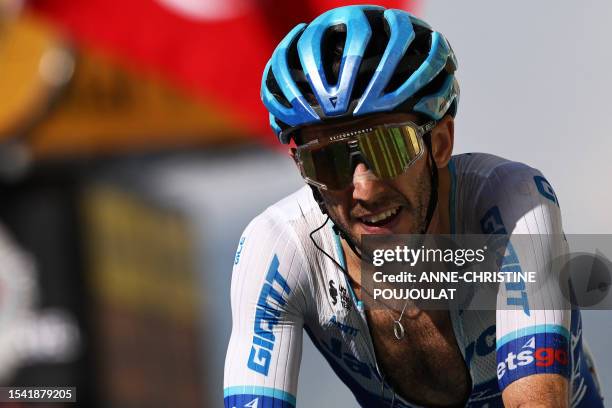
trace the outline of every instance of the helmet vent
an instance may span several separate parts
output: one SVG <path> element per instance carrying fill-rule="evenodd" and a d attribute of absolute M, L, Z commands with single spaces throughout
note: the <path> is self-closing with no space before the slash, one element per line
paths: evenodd
<path fill-rule="evenodd" d="M 384 89 L 384 93 L 389 93 L 398 89 L 402 84 L 406 82 L 413 73 L 420 67 L 427 57 L 431 46 L 431 30 L 422 26 L 413 24 L 415 35 L 414 39 L 400 60 L 388 84 Z"/>
<path fill-rule="evenodd" d="M 300 92 L 311 106 L 318 106 L 318 102 L 310 85 L 307 79 L 299 57 L 297 46 L 298 38 L 289 47 L 287 55 L 289 68 L 290 68 L 292 77 Z"/>
<path fill-rule="evenodd" d="M 284 106 L 288 108 L 292 107 L 291 103 L 289 102 L 280 88 L 276 79 L 273 74 L 272 70 L 270 69 L 267 76 L 266 81 L 266 85 L 270 91 L 279 102 Z"/>
<path fill-rule="evenodd" d="M 346 25 L 342 24 L 328 28 L 324 34 L 321 46 L 322 63 L 327 83 L 331 86 L 337 85 L 341 63 L 346 42 Z"/>

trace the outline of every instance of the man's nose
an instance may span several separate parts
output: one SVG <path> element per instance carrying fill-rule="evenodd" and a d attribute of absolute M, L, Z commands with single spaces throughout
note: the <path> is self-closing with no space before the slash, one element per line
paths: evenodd
<path fill-rule="evenodd" d="M 377 176 L 363 163 L 358 163 L 354 170 L 353 179 L 353 199 L 358 200 L 367 201 L 378 194 L 382 188 L 382 184 Z"/>

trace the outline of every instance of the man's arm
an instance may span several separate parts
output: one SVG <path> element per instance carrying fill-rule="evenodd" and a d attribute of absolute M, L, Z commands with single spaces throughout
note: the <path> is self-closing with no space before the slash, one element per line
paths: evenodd
<path fill-rule="evenodd" d="M 288 227 L 281 225 L 264 213 L 251 222 L 241 237 L 234 262 L 231 293 L 232 317 L 232 332 L 226 356 L 224 378 L 224 402 L 226 408 L 258 407 L 294 408 L 296 403 L 297 383 L 301 357 L 303 325 L 304 297 L 300 281 L 305 270 L 302 254 L 298 251 Z"/>
<path fill-rule="evenodd" d="M 567 407 L 569 399 L 568 388 L 568 380 L 563 376 L 556 374 L 540 374 L 522 378 L 510 384 L 503 392 L 502 396 L 505 408 L 522 408 Z"/>
<path fill-rule="evenodd" d="M 498 225 L 495 229 L 509 236 L 503 256 L 501 271 L 520 272 L 536 271 L 535 282 L 503 283 L 499 286 L 496 319 L 497 334 L 496 339 L 497 365 L 496 370 L 499 385 L 505 406 L 514 407 L 567 407 L 569 403 L 569 383 L 571 360 L 570 340 L 571 308 L 568 300 L 561 293 L 558 277 L 551 270 L 552 261 L 567 252 L 567 245 L 563 231 L 557 198 L 548 181 L 536 170 L 519 163 L 513 163 L 496 170 L 495 199 L 495 204 L 487 213 L 489 226 Z"/>

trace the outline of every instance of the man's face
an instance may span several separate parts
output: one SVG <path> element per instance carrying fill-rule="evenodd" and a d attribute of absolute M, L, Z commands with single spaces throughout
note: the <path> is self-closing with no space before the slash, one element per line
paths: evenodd
<path fill-rule="evenodd" d="M 340 191 L 320 190 L 329 214 L 333 221 L 348 234 L 353 241 L 360 246 L 362 234 L 403 234 L 420 233 L 424 227 L 430 192 L 430 175 L 427 160 L 427 151 L 405 172 L 391 180 L 380 179 L 363 163 L 359 163 L 355 168 L 353 175 L 353 184 Z M 301 141 L 305 143 L 311 140 L 353 130 L 359 130 L 370 126 L 418 120 L 416 115 L 400 113 L 382 114 L 330 124 L 306 127 L 301 132 Z"/>

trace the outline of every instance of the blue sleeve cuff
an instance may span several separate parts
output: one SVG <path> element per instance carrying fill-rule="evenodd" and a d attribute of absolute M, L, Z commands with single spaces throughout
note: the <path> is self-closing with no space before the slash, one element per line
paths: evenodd
<path fill-rule="evenodd" d="M 518 333 L 525 334 L 499 344 L 497 348 L 497 375 L 499 386 L 502 391 L 511 383 L 521 378 L 536 374 L 550 373 L 559 374 L 569 379 L 570 371 L 569 338 L 566 330 L 555 330 L 548 332 Z"/>
<path fill-rule="evenodd" d="M 225 408 L 241 408 L 246 407 L 269 408 L 295 408 L 296 402 L 296 397 L 282 390 L 267 387 L 251 386 L 236 386 L 224 388 L 224 404 Z"/>

